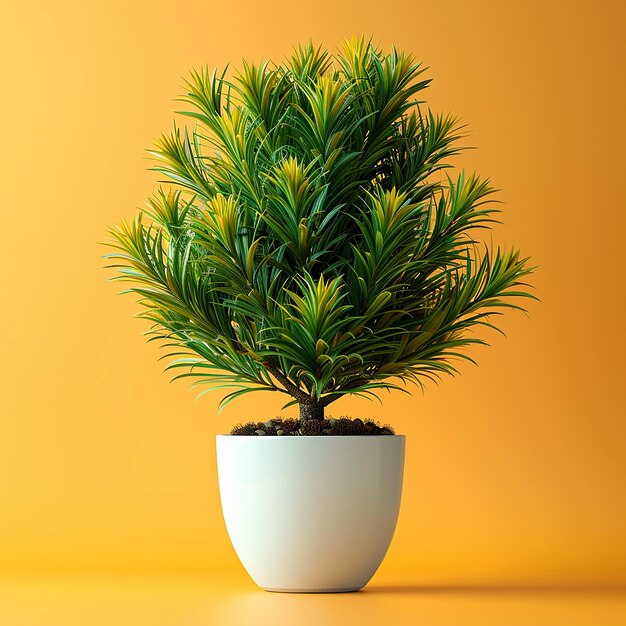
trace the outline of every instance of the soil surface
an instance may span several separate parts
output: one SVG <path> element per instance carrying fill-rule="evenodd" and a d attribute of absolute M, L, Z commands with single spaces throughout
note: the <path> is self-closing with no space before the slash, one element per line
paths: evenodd
<path fill-rule="evenodd" d="M 331 418 L 320 420 L 307 420 L 303 422 L 299 419 L 277 417 L 265 422 L 250 422 L 236 425 L 231 431 L 230 435 L 255 436 L 309 436 L 376 435 L 394 435 L 395 433 L 392 427 L 386 424 L 381 426 L 378 422 L 371 420 L 352 419 L 347 417 Z"/>

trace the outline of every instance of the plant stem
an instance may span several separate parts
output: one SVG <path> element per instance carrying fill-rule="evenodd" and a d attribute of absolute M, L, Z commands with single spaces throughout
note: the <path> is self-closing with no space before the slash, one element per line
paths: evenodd
<path fill-rule="evenodd" d="M 303 422 L 309 420 L 324 420 L 324 404 L 320 402 L 312 404 L 308 403 L 299 403 L 300 413 L 300 420 Z"/>
<path fill-rule="evenodd" d="M 302 404 L 303 403 L 311 402 L 310 396 L 304 391 L 299 388 L 289 380 L 287 376 L 281 372 L 278 368 L 273 366 L 268 361 L 263 364 L 266 369 L 285 389 L 288 393 Z"/>

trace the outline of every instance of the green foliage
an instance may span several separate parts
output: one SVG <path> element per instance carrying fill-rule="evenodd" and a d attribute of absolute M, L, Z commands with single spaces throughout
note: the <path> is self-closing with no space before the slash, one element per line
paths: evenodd
<path fill-rule="evenodd" d="M 419 383 L 455 371 L 454 357 L 469 358 L 462 349 L 484 341 L 469 332 L 479 326 L 493 326 L 493 317 L 506 308 L 519 309 L 519 297 L 530 297 L 523 279 L 532 270 L 517 251 L 479 249 L 474 233 L 490 226 L 496 212 L 488 183 L 474 175 L 443 175 L 463 133 L 455 118 L 426 112 L 417 99 L 429 82 L 412 56 L 394 49 L 387 55 L 363 39 L 351 39 L 336 56 L 311 45 L 297 48 L 284 64 L 245 64 L 232 78 L 204 69 L 190 73 L 182 114 L 194 120 L 193 129 L 177 128 L 159 139 L 153 152 L 156 168 L 175 190 L 158 192 L 136 218 L 112 228 L 113 264 L 144 306 L 142 315 L 152 322 L 151 338 L 163 341 L 172 360 L 168 367 L 210 389 L 229 388 L 222 405 L 250 390 L 272 390 L 289 394 L 294 402 L 324 406 L 346 394 L 370 395 L 403 382 Z"/>

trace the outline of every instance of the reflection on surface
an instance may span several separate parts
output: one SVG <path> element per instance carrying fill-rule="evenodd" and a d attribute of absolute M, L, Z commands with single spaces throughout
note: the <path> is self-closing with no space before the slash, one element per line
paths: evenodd
<path fill-rule="evenodd" d="M 299 626 L 355 623 L 360 624 L 417 624 L 440 625 L 481 624 L 551 626 L 566 625 L 623 626 L 626 613 L 626 589 L 616 585 L 432 585 L 419 585 L 404 581 L 376 583 L 357 593 L 343 594 L 290 594 L 268 593 L 256 588 L 243 576 L 230 579 L 127 577 L 26 578 L 0 580 L 0 623 L 12 626 L 131 626 L 197 626 L 265 624 L 295 624 Z"/>

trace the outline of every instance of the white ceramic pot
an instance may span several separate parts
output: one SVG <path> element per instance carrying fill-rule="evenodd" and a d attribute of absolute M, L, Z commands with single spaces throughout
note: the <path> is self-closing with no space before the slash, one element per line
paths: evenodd
<path fill-rule="evenodd" d="M 366 585 L 381 563 L 388 549 L 396 526 L 401 497 L 405 443 L 405 436 L 241 436 L 219 435 L 217 439 L 217 457 L 220 494 L 226 526 L 235 551 L 248 573 L 259 586 L 269 591 L 302 592 L 330 592 L 355 591 Z"/>

